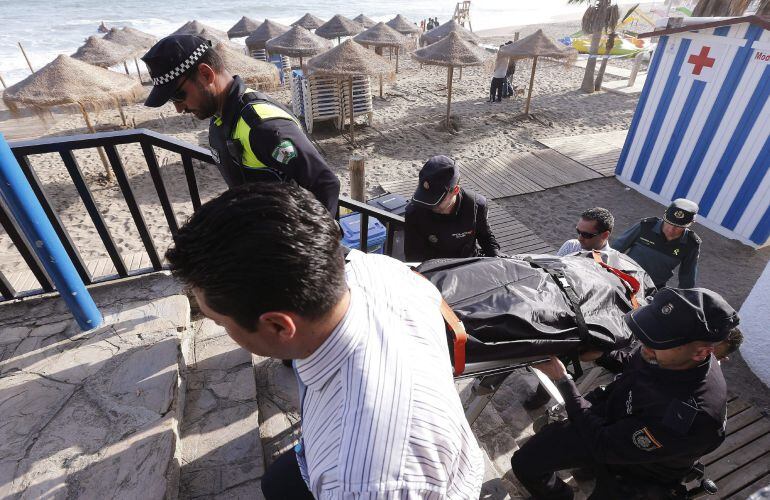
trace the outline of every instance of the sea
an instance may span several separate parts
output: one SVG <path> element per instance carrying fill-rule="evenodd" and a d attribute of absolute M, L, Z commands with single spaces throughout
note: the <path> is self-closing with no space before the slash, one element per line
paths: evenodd
<path fill-rule="evenodd" d="M 451 18 L 457 2 L 453 0 L 296 0 L 292 1 L 256 0 L 221 0 L 214 2 L 177 0 L 0 0 L 0 74 L 9 86 L 25 78 L 31 73 L 18 44 L 23 46 L 34 69 L 39 69 L 60 54 L 72 54 L 90 35 L 100 35 L 96 30 L 102 21 L 109 27 L 129 26 L 160 37 L 171 33 L 190 20 L 197 20 L 225 32 L 244 15 L 259 21 L 267 18 L 287 25 L 309 12 L 325 20 L 338 13 L 351 18 L 362 13 L 376 21 L 387 21 L 399 13 L 416 23 L 429 17 L 437 17 L 441 23 Z M 473 31 L 517 25 L 553 22 L 567 18 L 579 18 L 586 7 L 582 5 L 569 5 L 566 0 L 472 0 L 470 10 Z"/>

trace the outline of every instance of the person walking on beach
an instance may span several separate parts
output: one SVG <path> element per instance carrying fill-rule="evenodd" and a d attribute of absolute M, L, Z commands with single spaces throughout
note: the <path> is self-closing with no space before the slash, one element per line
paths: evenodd
<path fill-rule="evenodd" d="M 210 42 L 196 35 L 172 35 L 157 42 L 142 58 L 148 68 L 153 81 L 153 88 L 144 105 L 157 108 L 170 100 L 180 113 L 191 113 L 201 120 L 210 119 L 209 138 L 211 149 L 225 182 L 230 188 L 243 183 L 269 181 L 294 182 L 313 193 L 332 215 L 336 216 L 340 184 L 324 159 L 301 128 L 299 120 L 288 110 L 264 94 L 247 87 L 239 76 L 230 74 L 224 66 L 222 59 L 211 46 Z"/>
<path fill-rule="evenodd" d="M 454 385 L 439 290 L 398 261 L 387 256 L 351 251 L 345 258 L 336 223 L 321 204 L 306 191 L 288 183 L 251 183 L 234 188 L 203 205 L 175 235 L 173 247 L 166 254 L 174 274 L 190 286 L 204 315 L 221 325 L 242 348 L 258 355 L 293 360 L 300 394 L 301 436 L 296 446 L 270 464 L 260 481 L 265 499 L 363 498 L 478 499 L 484 475 L 484 461 Z"/>
<path fill-rule="evenodd" d="M 501 102 L 502 98 L 509 58 L 498 51 L 490 87 L 490 95 L 489 102 Z M 499 47 L 502 48 L 503 44 Z"/>
<path fill-rule="evenodd" d="M 514 95 L 513 85 L 512 80 L 516 70 L 516 63 L 515 59 L 511 57 L 508 62 L 505 78 L 503 97 L 507 98 Z M 509 40 L 504 44 L 507 45 L 512 44 L 513 42 Z"/>
<path fill-rule="evenodd" d="M 612 248 L 633 258 L 651 277 L 657 288 L 663 288 L 673 275 L 673 271 L 679 266 L 679 288 L 692 288 L 696 286 L 697 270 L 701 240 L 699 236 L 689 228 L 692 224 L 699 208 L 695 202 L 681 198 L 673 201 L 666 211 L 663 218 L 653 217 L 645 218 L 630 228 L 611 243 Z"/>
<path fill-rule="evenodd" d="M 406 260 L 418 262 L 438 258 L 459 258 L 477 256 L 500 256 L 500 248 L 492 232 L 487 219 L 488 208 L 485 198 L 459 186 L 459 168 L 454 160 L 446 156 L 440 155 L 429 159 L 419 173 L 419 184 L 405 213 L 405 226 L 404 247 Z"/>

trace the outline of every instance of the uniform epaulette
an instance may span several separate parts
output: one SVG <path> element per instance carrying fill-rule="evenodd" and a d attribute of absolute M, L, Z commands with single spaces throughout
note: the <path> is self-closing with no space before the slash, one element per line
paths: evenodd
<path fill-rule="evenodd" d="M 652 216 L 653 217 L 648 217 L 641 219 L 641 222 L 646 223 L 652 222 L 656 222 L 658 221 L 658 217 Z"/>
<path fill-rule="evenodd" d="M 700 245 L 702 242 L 702 240 L 694 231 L 690 230 L 688 232 L 688 236 L 696 245 Z"/>

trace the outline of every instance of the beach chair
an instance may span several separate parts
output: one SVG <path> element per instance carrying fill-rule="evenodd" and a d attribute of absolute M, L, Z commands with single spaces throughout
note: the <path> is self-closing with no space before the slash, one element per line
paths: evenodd
<path fill-rule="evenodd" d="M 366 115 L 368 125 L 371 126 L 373 114 L 371 88 L 369 76 L 364 75 L 353 78 L 353 117 Z M 346 121 L 350 118 L 349 103 L 349 85 L 347 81 L 343 80 L 340 85 L 341 102 L 342 112 L 340 124 L 340 129 L 344 126 Z"/>
<path fill-rule="evenodd" d="M 312 76 L 301 79 L 304 115 L 307 132 L 312 133 L 315 121 L 334 120 L 335 126 L 339 127 L 340 121 L 341 106 L 340 101 L 340 89 L 337 79 Z"/>
<path fill-rule="evenodd" d="M 304 117 L 305 113 L 305 109 L 303 95 L 303 84 L 304 76 L 302 70 L 293 70 L 291 73 L 291 100 L 293 113 L 298 117 Z"/>

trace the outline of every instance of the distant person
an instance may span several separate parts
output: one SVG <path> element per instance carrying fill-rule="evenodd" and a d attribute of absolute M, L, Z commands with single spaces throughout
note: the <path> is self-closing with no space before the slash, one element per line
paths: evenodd
<path fill-rule="evenodd" d="M 575 228 L 577 234 L 577 238 L 568 240 L 561 246 L 557 252 L 557 256 L 565 256 L 578 252 L 596 250 L 609 256 L 618 253 L 609 246 L 609 239 L 614 227 L 614 218 L 610 211 L 601 207 L 595 207 L 586 210 L 581 214 Z"/>
<path fill-rule="evenodd" d="M 502 98 L 509 58 L 498 51 L 490 87 L 490 95 L 489 102 L 501 102 Z M 500 45 L 501 49 L 504 45 Z"/>
<path fill-rule="evenodd" d="M 673 271 L 678 267 L 679 288 L 692 288 L 696 286 L 698 262 L 701 242 L 700 237 L 690 229 L 699 208 L 697 204 L 689 200 L 681 198 L 673 201 L 666 211 L 663 218 L 653 217 L 646 218 L 630 228 L 611 243 L 612 248 L 631 257 L 649 274 L 657 288 L 663 288 L 673 275 Z"/>
<path fill-rule="evenodd" d="M 487 219 L 488 211 L 486 198 L 460 187 L 459 182 L 460 173 L 458 165 L 449 157 L 440 155 L 429 158 L 419 173 L 419 184 L 405 212 L 405 256 L 408 261 L 418 262 L 438 258 L 459 258 L 477 256 L 498 256 L 500 248 L 492 232 Z"/>
<path fill-rule="evenodd" d="M 508 66 L 506 71 L 503 96 L 505 99 L 514 95 L 513 82 L 512 82 L 516 69 L 516 61 L 513 57 L 509 57 Z M 509 45 L 514 43 L 510 40 L 505 43 L 505 45 Z"/>
<path fill-rule="evenodd" d="M 222 176 L 229 187 L 249 182 L 295 182 L 315 195 L 327 208 L 332 215 L 336 216 L 339 193 L 339 181 L 301 127 L 299 120 L 288 110 L 266 95 L 246 86 L 239 76 L 230 75 L 218 53 L 210 46 L 210 42 L 196 35 L 171 35 L 157 42 L 142 58 L 148 68 L 153 81 L 153 87 L 144 105 L 157 108 L 170 100 L 178 112 L 191 113 L 201 120 L 210 119 L 209 132 L 209 143 Z"/>
<path fill-rule="evenodd" d="M 298 444 L 270 465 L 260 480 L 265 499 L 432 499 L 478 499 L 484 474 L 484 458 L 467 420 L 454 384 L 439 291 L 430 283 L 393 258 L 353 250 L 344 258 L 338 227 L 328 212 L 310 193 L 289 183 L 250 183 L 231 189 L 203 205 L 175 235 L 173 247 L 166 254 L 174 274 L 190 286 L 202 313 L 223 327 L 234 341 L 253 354 L 293 360 L 300 391 L 301 437 Z"/>

